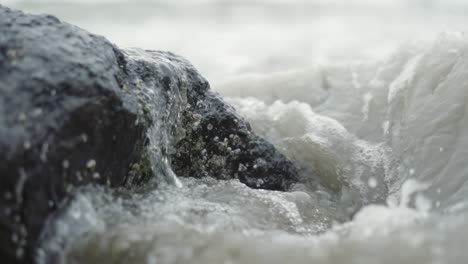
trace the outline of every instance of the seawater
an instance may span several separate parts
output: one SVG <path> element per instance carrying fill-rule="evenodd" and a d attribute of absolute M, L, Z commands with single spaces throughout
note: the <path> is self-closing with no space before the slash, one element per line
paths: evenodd
<path fill-rule="evenodd" d="M 468 183 L 468 38 L 464 35 L 466 5 L 461 1 L 385 1 L 379 4 L 359 0 L 353 5 L 338 1 L 257 1 L 253 4 L 213 1 L 190 4 L 182 1 L 169 5 L 146 2 L 57 3 L 9 1 L 14 5 L 36 12 L 49 12 L 109 38 L 119 45 L 171 50 L 189 58 L 212 83 L 212 88 L 218 91 L 251 123 L 254 130 L 274 144 L 301 168 L 301 181 L 286 192 L 249 189 L 237 180 L 223 181 L 211 179 L 179 178 L 181 185 L 152 183 L 136 190 L 110 190 L 102 187 L 88 186 L 82 189 L 61 217 L 46 228 L 52 235 L 39 249 L 38 259 L 53 251 L 63 263 L 461 263 L 468 262 Z M 86 21 L 76 14 L 93 7 Z M 116 13 L 121 15 L 119 21 L 111 20 Z"/>

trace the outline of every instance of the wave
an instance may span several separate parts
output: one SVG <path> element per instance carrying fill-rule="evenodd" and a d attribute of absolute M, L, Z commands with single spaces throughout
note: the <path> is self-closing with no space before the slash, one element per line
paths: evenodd
<path fill-rule="evenodd" d="M 66 245 L 58 256 L 66 263 L 367 263 L 457 263 L 468 259 L 466 248 L 467 187 L 468 129 L 467 125 L 468 65 L 468 39 L 460 34 L 444 34 L 431 44 L 408 44 L 384 60 L 374 62 L 319 65 L 309 68 L 271 74 L 240 76 L 217 87 L 241 113 L 249 119 L 254 130 L 267 138 L 302 167 L 303 180 L 288 192 L 280 192 L 250 189 L 236 180 L 222 181 L 211 179 L 181 179 L 183 187 L 167 186 L 147 186 L 138 193 L 94 187 L 84 188 L 60 219 L 49 227 L 56 235 L 42 247 L 42 252 L 49 252 Z"/>
<path fill-rule="evenodd" d="M 282 147 L 290 155 L 301 160 L 300 148 L 316 148 L 333 156 L 335 166 L 329 170 L 345 171 L 348 164 L 365 164 L 363 168 L 350 168 L 341 174 L 350 182 L 362 176 L 362 171 L 370 171 L 356 186 L 361 186 L 372 177 L 385 184 L 390 194 L 398 193 L 403 182 L 409 178 L 430 183 L 430 187 L 424 192 L 440 209 L 448 210 L 458 202 L 464 202 L 467 189 L 467 178 L 465 161 L 468 157 L 465 150 L 468 146 L 467 125 L 468 65 L 467 38 L 459 33 L 441 35 L 434 43 L 427 45 L 408 44 L 384 60 L 372 63 L 339 64 L 316 67 L 309 69 L 277 73 L 273 75 L 256 75 L 242 76 L 221 85 L 218 90 L 224 95 L 232 97 L 231 101 L 241 113 L 250 119 L 255 130 Z M 319 166 L 324 160 L 313 158 L 303 162 Z M 300 141 L 294 146 L 294 140 Z"/>

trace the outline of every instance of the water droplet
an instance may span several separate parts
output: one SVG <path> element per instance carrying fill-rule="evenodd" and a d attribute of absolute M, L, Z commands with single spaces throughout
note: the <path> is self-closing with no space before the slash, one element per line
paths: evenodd
<path fill-rule="evenodd" d="M 23 224 L 21 225 L 20 226 L 20 233 L 24 238 L 27 234 L 27 231 L 25 225 Z"/>
<path fill-rule="evenodd" d="M 49 146 L 49 144 L 48 143 L 44 143 L 42 146 L 40 156 L 40 158 L 42 162 L 46 162 L 47 160 L 47 154 Z"/>
<path fill-rule="evenodd" d="M 388 135 L 390 131 L 389 132 L 390 126 L 390 122 L 388 121 L 384 121 L 382 125 L 382 128 L 384 135 Z"/>
<path fill-rule="evenodd" d="M 96 161 L 92 159 L 90 160 L 88 160 L 87 164 L 86 162 L 86 167 L 90 169 L 95 168 L 96 164 Z"/>
<path fill-rule="evenodd" d="M 18 116 L 18 120 L 20 121 L 24 121 L 28 118 L 27 117 L 24 113 L 22 113 Z"/>
<path fill-rule="evenodd" d="M 4 198 L 7 200 L 8 200 L 12 199 L 13 195 L 10 191 L 6 191 L 4 194 Z"/>
<path fill-rule="evenodd" d="M 420 211 L 425 212 L 429 211 L 432 207 L 432 202 L 428 199 L 422 195 L 420 194 L 416 196 L 415 203 L 416 208 Z"/>
<path fill-rule="evenodd" d="M 212 124 L 208 124 L 207 127 L 208 130 L 212 130 L 213 129 L 213 125 Z"/>
<path fill-rule="evenodd" d="M 374 177 L 370 177 L 372 178 L 369 178 L 368 182 L 368 186 L 371 188 L 373 188 L 377 187 L 378 184 L 376 179 Z"/>
<path fill-rule="evenodd" d="M 69 164 L 70 165 L 68 160 L 64 160 L 62 163 L 62 167 L 66 169 L 69 168 Z"/>
<path fill-rule="evenodd" d="M 76 172 L 76 176 L 78 180 L 78 181 L 82 181 L 83 180 L 80 172 L 78 172 L 80 171 Z"/>
<path fill-rule="evenodd" d="M 256 182 L 256 186 L 259 187 L 264 183 L 263 179 L 258 179 Z"/>
<path fill-rule="evenodd" d="M 43 112 L 41 108 L 37 108 L 33 110 L 32 115 L 34 117 L 40 116 Z"/>
<path fill-rule="evenodd" d="M 8 216 L 11 215 L 12 211 L 12 209 L 8 207 L 7 206 L 4 210 L 4 214 Z"/>
<path fill-rule="evenodd" d="M 24 252 L 23 248 L 18 248 L 16 251 L 16 255 L 17 259 L 19 259 L 23 257 Z"/>
<path fill-rule="evenodd" d="M 28 141 L 25 141 L 23 145 L 25 149 L 30 149 L 31 145 L 32 144 Z"/>
<path fill-rule="evenodd" d="M 247 169 L 247 167 L 242 164 L 239 164 L 238 171 L 241 172 L 248 170 Z"/>

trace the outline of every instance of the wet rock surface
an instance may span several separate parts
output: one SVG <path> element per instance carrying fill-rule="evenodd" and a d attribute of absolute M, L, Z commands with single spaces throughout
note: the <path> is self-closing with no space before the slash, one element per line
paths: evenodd
<path fill-rule="evenodd" d="M 176 152 L 172 157 L 172 166 L 177 175 L 197 177 L 210 176 L 220 179 L 229 179 L 235 177 L 250 187 L 275 190 L 285 190 L 293 183 L 297 181 L 297 172 L 295 166 L 276 150 L 274 146 L 251 131 L 250 124 L 237 114 L 234 108 L 224 102 L 217 93 L 210 91 L 194 95 L 192 90 L 189 94 L 188 106 L 183 113 L 183 126 L 186 137 L 179 141 L 176 146 Z"/>
<path fill-rule="evenodd" d="M 0 14 L 0 191 L 2 195 L 0 199 L 1 219 L 0 230 L 1 258 L 8 263 L 20 262 L 31 263 L 40 233 L 47 216 L 56 211 L 72 187 L 93 182 L 118 186 L 124 183 L 131 164 L 139 160 L 144 151 L 146 124 L 135 124 L 139 114 L 137 100 L 123 91 L 119 80 L 124 76 L 119 67 L 119 51 L 104 38 L 92 35 L 49 16 L 34 16 L 0 7 Z"/>
<path fill-rule="evenodd" d="M 209 83 L 185 60 L 169 52 L 147 51 L 137 49 L 121 50 L 102 37 L 91 34 L 79 28 L 62 22 L 51 16 L 26 14 L 0 6 L 0 250 L 0 258 L 7 263 L 35 263 L 42 253 L 36 251 L 41 240 L 41 233 L 47 220 L 66 205 L 66 198 L 72 195 L 76 186 L 94 183 L 116 187 L 142 184 L 150 179 L 174 181 L 175 175 L 196 177 L 209 176 L 224 179 L 236 177 L 250 187 L 284 190 L 298 178 L 295 167 L 269 143 L 254 134 L 247 123 L 215 93 L 209 89 Z"/>

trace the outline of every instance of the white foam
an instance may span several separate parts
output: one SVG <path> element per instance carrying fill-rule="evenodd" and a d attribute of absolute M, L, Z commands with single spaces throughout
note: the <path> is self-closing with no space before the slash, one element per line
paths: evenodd
<path fill-rule="evenodd" d="M 302 1 L 256 1 L 237 5 L 228 1 L 216 6 L 207 0 L 205 4 L 182 2 L 153 6 L 153 2 L 140 5 L 134 3 L 96 6 L 80 5 L 44 5 L 14 2 L 19 6 L 41 13 L 56 12 L 61 18 L 106 36 L 120 45 L 167 49 L 185 56 L 210 80 L 214 89 L 229 97 L 240 113 L 249 119 L 255 131 L 265 137 L 301 166 L 304 179 L 287 193 L 253 190 L 235 181 L 183 179 L 179 185 L 170 168 L 164 171 L 167 180 L 180 186 L 149 186 L 137 193 L 111 193 L 102 189 L 83 190 L 58 222 L 51 226 L 54 236 L 41 250 L 58 250 L 68 262 L 95 263 L 372 263 L 462 263 L 468 259 L 466 248 L 468 196 L 467 170 L 468 124 L 468 40 L 460 33 L 445 33 L 433 41 L 438 33 L 446 29 L 467 29 L 466 3 L 461 0 L 411 1 L 316 1 L 312 4 Z M 406 39 L 423 39 L 420 43 L 400 43 Z M 158 96 L 147 90 L 148 96 L 157 100 Z"/>

